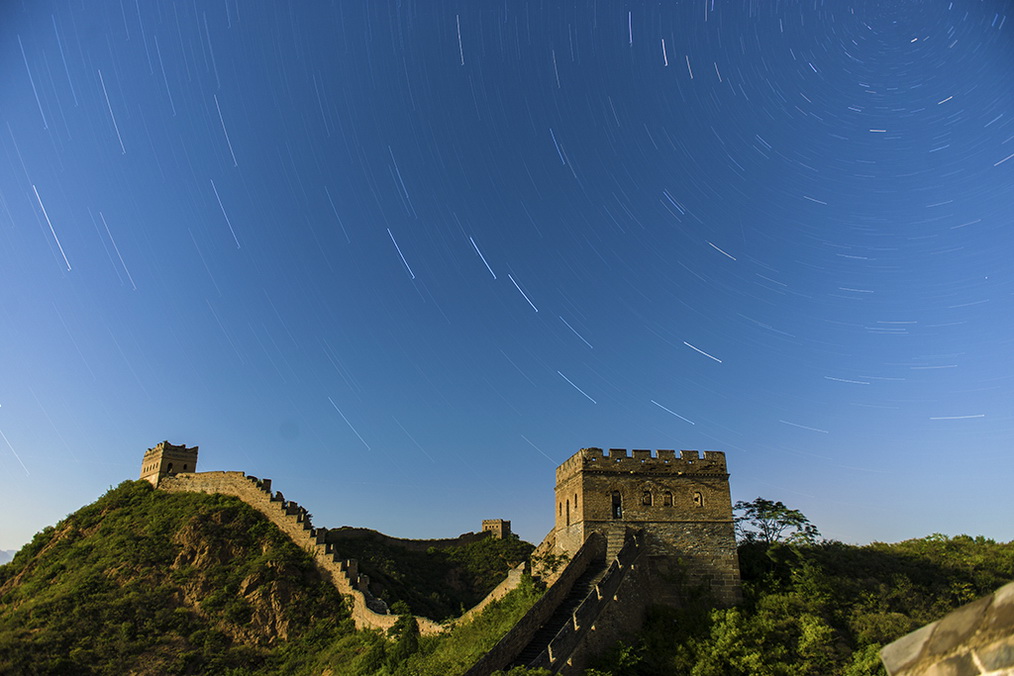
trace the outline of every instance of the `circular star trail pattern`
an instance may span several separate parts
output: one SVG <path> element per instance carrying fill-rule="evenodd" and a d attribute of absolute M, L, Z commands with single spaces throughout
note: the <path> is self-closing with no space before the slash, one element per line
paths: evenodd
<path fill-rule="evenodd" d="M 35 2 L 4 8 L 0 22 L 0 433 L 0 478 L 15 515 L 0 527 L 0 547 L 16 547 L 111 484 L 136 475 L 143 450 L 161 440 L 200 446 L 202 469 L 239 469 L 265 477 L 312 509 L 321 525 L 361 524 L 401 536 L 444 536 L 478 528 L 480 518 L 509 517 L 523 536 L 537 542 L 551 525 L 553 468 L 582 446 L 723 450 L 728 455 L 734 499 L 776 498 L 806 513 L 828 536 L 854 542 L 964 532 L 1010 540 L 1012 405 L 1014 134 L 1014 56 L 1006 3 L 992 1 L 591 3 L 483 2 Z"/>

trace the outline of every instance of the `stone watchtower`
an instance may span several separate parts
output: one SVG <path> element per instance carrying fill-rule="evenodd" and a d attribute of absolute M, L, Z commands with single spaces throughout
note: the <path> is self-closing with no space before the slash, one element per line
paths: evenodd
<path fill-rule="evenodd" d="M 650 450 L 634 450 L 631 458 L 625 449 L 610 449 L 607 456 L 598 448 L 581 449 L 556 469 L 556 554 L 573 555 L 593 531 L 601 533 L 607 539 L 607 560 L 611 560 L 622 545 L 628 529 L 643 531 L 655 603 L 678 604 L 682 591 L 688 587 L 703 586 L 710 589 L 718 602 L 725 605 L 737 602 L 741 597 L 738 559 L 725 453 L 706 450 L 702 459 L 697 451 L 658 450 L 654 456 Z"/>
<path fill-rule="evenodd" d="M 145 452 L 140 475 L 140 480 L 147 480 L 157 487 L 162 477 L 173 474 L 195 472 L 197 463 L 198 447 L 187 448 L 185 445 L 175 446 L 164 440 Z"/>
<path fill-rule="evenodd" d="M 511 533 L 511 521 L 500 519 L 484 519 L 482 522 L 482 531 L 491 533 L 494 539 L 505 539 L 510 537 Z"/>

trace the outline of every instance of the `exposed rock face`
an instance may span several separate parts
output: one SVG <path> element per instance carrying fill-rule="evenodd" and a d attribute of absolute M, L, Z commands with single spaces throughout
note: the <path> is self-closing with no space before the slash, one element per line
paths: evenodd
<path fill-rule="evenodd" d="M 298 590 L 317 584 L 327 584 L 319 572 L 310 566 L 295 575 L 283 565 L 269 560 L 263 567 L 248 574 L 235 586 L 234 617 L 238 619 L 250 618 L 243 623 L 219 622 L 217 627 L 236 641 L 253 644 L 273 644 L 277 639 L 288 640 L 294 620 L 288 611 Z M 189 573 L 181 576 L 182 602 L 214 622 L 214 617 L 203 611 L 203 602 L 221 590 L 220 582 L 204 572 L 220 569 L 248 554 L 232 540 L 217 538 L 212 533 L 223 530 L 225 514 L 216 512 L 206 520 L 192 520 L 173 535 L 172 542 L 180 548 L 169 570 Z M 267 543 L 261 543 L 261 554 L 268 549 Z"/>

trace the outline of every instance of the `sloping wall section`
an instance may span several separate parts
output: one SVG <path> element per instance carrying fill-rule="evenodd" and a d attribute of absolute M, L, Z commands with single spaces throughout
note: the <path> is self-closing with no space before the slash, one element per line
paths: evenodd
<path fill-rule="evenodd" d="M 494 671 L 506 668 L 531 641 L 540 628 L 547 622 L 570 592 L 573 585 L 594 560 L 604 558 L 605 550 L 605 538 L 594 533 L 582 546 L 558 576 L 555 582 L 506 635 L 470 669 L 462 676 L 487 676 Z"/>
<path fill-rule="evenodd" d="M 159 490 L 218 493 L 237 497 L 264 515 L 292 539 L 294 543 L 311 554 L 319 568 L 325 572 L 339 592 L 352 600 L 351 614 L 357 628 L 389 630 L 400 616 L 387 613 L 386 604 L 369 593 L 367 576 L 359 574 L 357 560 L 341 558 L 331 545 L 323 543 L 326 529 L 313 529 L 307 510 L 292 501 L 285 500 L 281 492 L 271 493 L 271 479 L 262 480 L 238 471 L 220 471 L 216 472 L 184 473 L 160 477 L 158 485 Z M 457 620 L 458 623 L 469 620 L 493 600 L 500 598 L 520 583 L 523 567 L 511 571 L 505 580 L 472 610 Z M 443 632 L 446 627 L 424 616 L 415 618 L 421 634 L 430 635 Z"/>

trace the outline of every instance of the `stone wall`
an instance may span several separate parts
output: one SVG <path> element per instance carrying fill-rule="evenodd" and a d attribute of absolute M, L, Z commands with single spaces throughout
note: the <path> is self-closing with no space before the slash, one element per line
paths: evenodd
<path fill-rule="evenodd" d="M 588 659 L 619 640 L 633 636 L 642 626 L 646 609 L 654 600 L 651 594 L 650 572 L 646 564 L 646 548 L 639 533 L 629 536 L 615 558 L 611 561 L 605 574 L 575 610 L 571 619 L 555 636 L 544 651 L 529 667 L 542 667 L 567 676 L 576 676 L 582 673 Z"/>
<path fill-rule="evenodd" d="M 605 541 L 601 536 L 595 535 L 587 540 L 572 558 L 554 583 L 545 593 L 498 643 L 472 666 L 463 676 L 487 676 L 494 671 L 507 667 L 529 643 L 539 629 L 553 614 L 570 592 L 574 583 L 585 571 L 592 561 L 604 555 Z"/>
<path fill-rule="evenodd" d="M 364 594 L 368 581 L 358 574 L 358 566 L 354 560 L 344 560 L 328 545 L 323 542 L 324 531 L 313 529 L 306 511 L 294 502 L 285 500 L 281 493 L 271 494 L 269 480 L 261 481 L 254 477 L 248 477 L 242 472 L 203 472 L 163 477 L 158 485 L 160 490 L 218 493 L 237 497 L 264 515 L 299 546 L 311 554 L 319 568 L 324 571 L 341 594 L 352 597 L 351 615 L 357 628 L 388 630 L 395 624 L 399 616 L 378 612 L 369 606 L 377 607 L 376 600 Z M 443 632 L 444 627 L 428 618 L 418 617 L 417 621 L 421 634 L 426 635 Z"/>
<path fill-rule="evenodd" d="M 341 558 L 332 545 L 325 543 L 327 529 L 313 529 L 309 513 L 293 501 L 285 500 L 281 492 L 271 493 L 271 479 L 259 479 L 238 470 L 179 474 L 161 477 L 158 486 L 160 490 L 218 493 L 237 497 L 264 515 L 299 546 L 311 554 L 319 568 L 323 570 L 340 593 L 351 598 L 351 616 L 357 628 L 389 630 L 400 616 L 387 613 L 386 604 L 369 594 L 367 576 L 359 574 L 357 560 Z M 350 529 L 406 548 L 424 551 L 432 546 L 458 545 L 488 537 L 488 533 L 468 533 L 454 539 L 432 540 L 404 540 L 364 529 Z M 522 564 L 509 572 L 506 578 L 486 597 L 453 624 L 468 622 L 493 601 L 503 597 L 520 583 L 524 568 Z M 445 626 L 425 617 L 417 617 L 416 621 L 422 635 L 430 635 L 445 632 Z"/>
<path fill-rule="evenodd" d="M 489 604 L 504 597 L 511 591 L 520 585 L 528 562 L 523 562 L 509 571 L 507 577 L 496 587 L 481 601 L 477 605 L 470 609 L 459 618 L 455 620 L 453 624 L 457 625 L 469 622 L 479 615 Z"/>
<path fill-rule="evenodd" d="M 607 538 L 607 557 L 614 557 L 622 545 L 627 528 L 645 531 L 658 603 L 677 604 L 686 585 L 708 587 L 721 605 L 735 604 L 741 597 L 739 569 L 730 492 L 724 452 L 681 451 L 679 456 L 672 450 L 634 450 L 631 455 L 624 449 L 610 449 L 607 455 L 595 447 L 581 450 L 558 467 L 554 509 L 556 516 L 556 549 L 557 553 L 572 552 L 593 532 L 599 532 Z"/>
<path fill-rule="evenodd" d="M 655 584 L 656 603 L 677 606 L 683 602 L 685 593 L 696 588 L 708 589 L 719 606 L 735 605 L 742 600 L 741 583 L 738 556 L 733 524 L 721 522 L 653 524 L 644 530 L 649 564 Z"/>
<path fill-rule="evenodd" d="M 939 620 L 901 638 L 881 649 L 881 658 L 891 676 L 1009 676 L 1014 673 L 1014 581 L 986 597 L 961 607 Z"/>
<path fill-rule="evenodd" d="M 166 475 L 178 472 L 196 472 L 199 447 L 188 448 L 184 445 L 175 446 L 164 440 L 146 451 L 143 458 L 140 479 L 148 481 L 157 487 L 161 478 Z"/>

